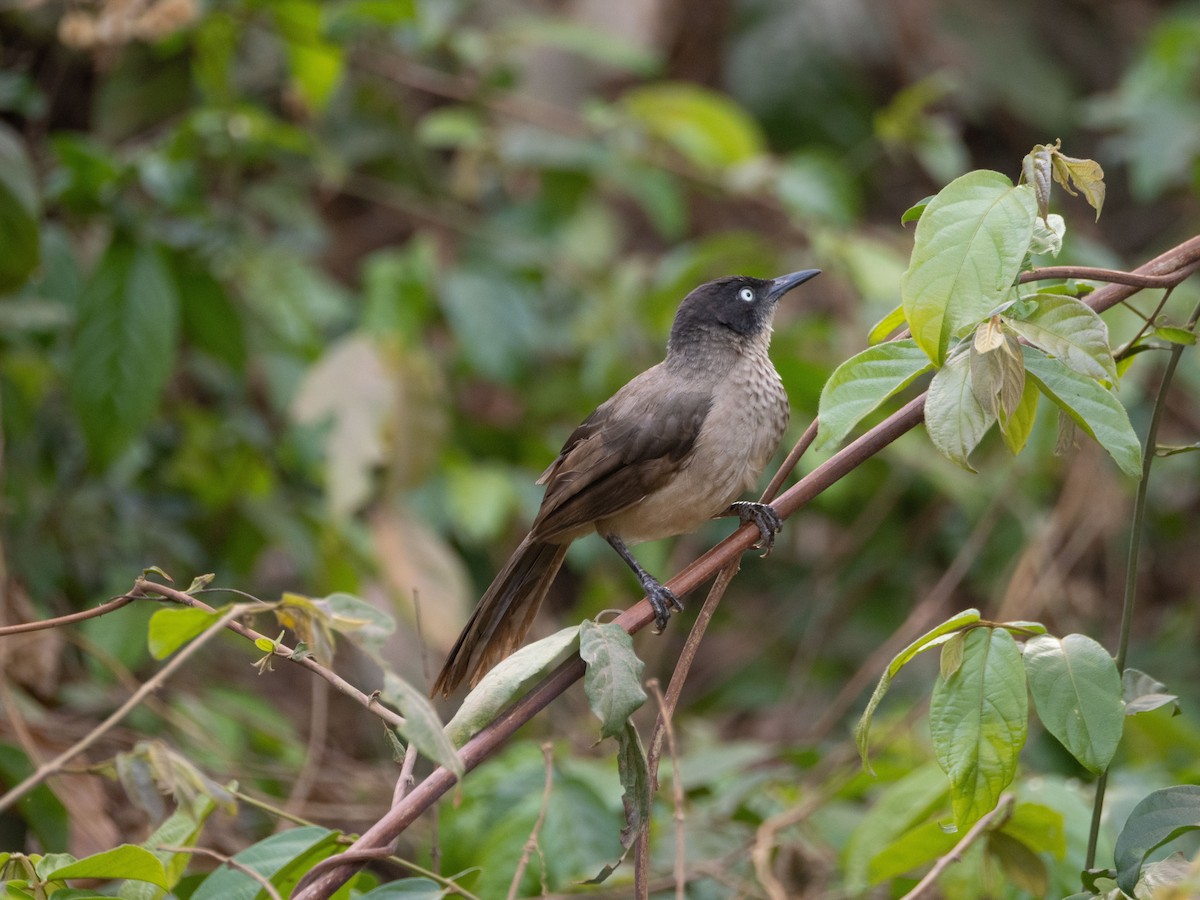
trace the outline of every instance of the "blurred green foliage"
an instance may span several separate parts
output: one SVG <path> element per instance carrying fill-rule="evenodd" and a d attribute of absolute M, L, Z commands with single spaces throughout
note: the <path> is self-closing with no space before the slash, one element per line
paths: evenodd
<path fill-rule="evenodd" d="M 727 0 L 648 28 L 630 10 L 550 12 L 539 3 L 161 0 L 144 4 L 33 5 L 0 13 L 0 613 L 7 620 L 51 617 L 126 590 L 143 567 L 156 564 L 185 582 L 199 572 L 256 595 L 357 593 L 401 620 L 383 655 L 419 683 L 418 618 L 432 658 L 441 654 L 538 504 L 534 480 L 582 415 L 660 354 L 677 300 L 702 280 L 733 272 L 766 276 L 814 264 L 827 272 L 809 307 L 781 310 L 772 351 L 793 402 L 793 439 L 811 420 L 828 373 L 866 345 L 867 329 L 895 306 L 912 239 L 900 214 L 968 168 L 998 168 L 1014 179 L 1030 146 L 1054 140 L 1105 165 L 1110 193 L 1098 225 L 1082 201 L 1056 196 L 1072 223 L 1063 259 L 1132 266 L 1196 233 L 1200 220 L 1200 9 L 1127 0 L 1096 9 L 1026 0 L 987 10 L 968 0 L 938 1 L 919 24 L 886 4 Z M 1056 458 L 1053 426 L 1039 424 L 1016 462 L 993 433 L 974 455 L 975 477 L 946 464 L 914 433 L 840 483 L 788 525 L 769 562 L 748 559 L 701 652 L 678 716 L 692 897 L 719 897 L 761 878 L 749 851 L 770 840 L 768 870 L 790 890 L 902 892 L 933 856 L 895 849 L 896 825 L 868 811 L 900 793 L 932 849 L 949 807 L 922 730 L 875 724 L 877 781 L 856 770 L 849 725 L 889 653 L 876 652 L 918 609 L 899 642 L 966 606 L 1112 639 L 1131 486 L 1093 446 Z M 252 650 L 218 641 L 130 725 L 180 748 L 209 777 L 284 806 L 303 770 L 302 814 L 348 830 L 374 822 L 396 774 L 387 743 L 361 713 L 300 680 L 249 676 Z M 113 710 L 130 678 L 150 671 L 145 614 L 130 607 L 61 636 L 6 638 L 2 778 L 26 774 L 18 744 L 78 732 Z M 1159 460 L 1152 485 L 1143 604 L 1131 661 L 1195 702 L 1200 473 L 1190 453 Z M 620 787 L 580 694 L 529 730 L 559 742 L 542 851 L 523 884 L 564 890 L 619 855 Z M 545 766 L 527 740 L 471 777 L 441 830 L 443 872 L 483 866 L 473 890 L 484 897 L 506 888 L 538 808 Z M 64 820 L 102 822 L 99 841 L 142 840 L 154 824 L 96 789 L 75 792 L 56 783 L 2 822 L 4 847 L 93 850 Z M 1196 778 L 1196 720 L 1159 710 L 1130 720 L 1116 763 L 1124 773 L 1105 824 L 1112 830 L 1150 789 Z M 1058 811 L 1066 853 L 1041 853 L 1051 890 L 1077 890 L 1088 775 L 1043 731 L 1025 749 L 1018 801 Z M 598 541 L 574 546 L 542 629 L 632 601 L 632 584 Z M 947 897 L 1030 895 L 994 869 L 1006 846 L 986 856 L 980 845 L 940 883 Z M 1189 352 L 1163 430 L 1171 444 L 1195 444 L 1200 375 Z M 231 853 L 270 832 L 274 819 L 245 805 L 237 818 L 214 814 L 207 827 Z M 656 571 L 668 574 L 728 528 L 717 524 L 699 536 L 637 550 Z M 1122 397 L 1140 434 L 1147 418 L 1141 385 L 1157 371 L 1156 353 L 1139 355 Z M 656 796 L 654 871 L 673 866 L 669 790 Z M 682 634 L 637 640 L 649 674 L 666 677 Z M 978 551 L 948 594 L 933 588 L 975 534 Z M 427 860 L 432 829 L 422 822 L 400 851 Z M 1116 345 L 1141 326 L 1134 313 L 1106 316 Z M 368 691 L 377 674 L 361 656 L 338 661 Z M 1175 326 L 1198 293 L 1185 284 L 1164 312 Z M 908 674 L 892 690 L 925 690 Z"/>

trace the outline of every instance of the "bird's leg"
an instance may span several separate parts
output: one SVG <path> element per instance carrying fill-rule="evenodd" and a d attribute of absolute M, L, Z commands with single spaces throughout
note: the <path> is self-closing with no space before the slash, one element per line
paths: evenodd
<path fill-rule="evenodd" d="M 782 529 L 783 522 L 777 511 L 769 505 L 755 502 L 740 501 L 732 503 L 723 515 L 739 517 L 742 526 L 752 522 L 758 529 L 760 536 L 759 541 L 753 546 L 764 550 L 762 557 L 768 556 L 773 547 L 775 537 Z"/>
<path fill-rule="evenodd" d="M 655 617 L 655 634 L 662 633 L 669 619 L 672 608 L 681 612 L 684 608 L 678 597 L 642 567 L 632 555 L 620 537 L 609 533 L 605 538 L 633 571 L 637 577 L 643 590 L 654 611 Z"/>

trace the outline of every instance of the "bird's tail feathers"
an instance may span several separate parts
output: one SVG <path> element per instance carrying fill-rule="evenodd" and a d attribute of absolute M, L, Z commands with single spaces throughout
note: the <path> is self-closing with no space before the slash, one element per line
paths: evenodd
<path fill-rule="evenodd" d="M 466 680 L 473 687 L 487 671 L 518 648 L 532 625 L 536 613 L 563 561 L 567 548 L 566 544 L 553 544 L 526 537 L 483 595 L 452 649 L 433 687 L 432 694 L 448 695 Z"/>

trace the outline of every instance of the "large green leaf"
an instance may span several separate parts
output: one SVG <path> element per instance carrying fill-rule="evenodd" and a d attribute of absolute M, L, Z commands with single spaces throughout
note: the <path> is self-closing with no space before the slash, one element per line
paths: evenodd
<path fill-rule="evenodd" d="M 201 634 L 220 616 L 222 612 L 188 607 L 165 607 L 154 612 L 149 621 L 147 637 L 149 651 L 153 658 L 160 660 L 169 656 L 182 646 Z"/>
<path fill-rule="evenodd" d="M 1023 347 L 1027 376 L 1037 383 L 1039 389 L 1109 453 L 1122 471 L 1136 478 L 1140 478 L 1142 469 L 1142 449 L 1123 406 L 1110 391 L 1093 379 L 1079 374 L 1057 359 L 1051 359 L 1035 348 Z"/>
<path fill-rule="evenodd" d="M 890 686 L 890 682 L 902 668 L 918 654 L 944 643 L 967 626 L 981 621 L 978 609 L 967 609 L 931 629 L 913 641 L 892 659 L 879 681 L 855 729 L 855 738 L 864 767 L 870 769 L 868 752 L 870 728 L 873 714 Z"/>
<path fill-rule="evenodd" d="M 630 634 L 614 622 L 600 624 L 587 620 L 580 624 L 580 655 L 588 666 L 583 682 L 592 712 L 601 720 L 601 737 L 620 737 L 631 714 L 642 706 L 647 698 L 641 684 L 641 675 L 645 664 L 635 654 Z"/>
<path fill-rule="evenodd" d="M 1039 716 L 1045 726 L 1083 766 L 1098 775 L 1105 770 L 1115 753 L 1122 736 L 1125 716 L 1121 679 L 1113 659 L 1101 645 L 1085 635 L 1071 634 L 1061 639 L 1048 635 L 1035 637 L 1026 643 L 1024 651 L 1025 665 L 1031 692 Z"/>
<path fill-rule="evenodd" d="M 79 298 L 78 329 L 70 352 L 68 382 L 70 396 L 94 459 L 102 466 L 112 461 L 152 418 L 174 364 L 178 323 L 178 299 L 175 286 L 156 249 L 119 239 L 109 247 Z"/>
<path fill-rule="evenodd" d="M 974 628 L 966 636 L 962 663 L 950 678 L 937 677 L 930 707 L 930 728 L 937 760 L 950 779 L 954 820 L 959 829 L 964 829 L 995 807 L 996 802 L 1015 774 L 1018 756 L 1027 736 L 1028 704 L 1025 674 L 1017 644 L 1009 632 L 1001 628 Z"/>
<path fill-rule="evenodd" d="M 1102 318 L 1092 309 L 1077 299 L 1061 295 L 1039 294 L 1024 301 L 1032 307 L 1032 313 L 1023 319 L 1005 317 L 1006 324 L 1016 333 L 1078 373 L 1093 378 L 1116 382 L 1116 366 L 1109 344 L 1108 328 Z"/>
<path fill-rule="evenodd" d="M 1005 175 L 987 170 L 968 173 L 947 185 L 928 205 L 918 221 L 910 264 L 901 281 L 901 300 L 914 340 L 937 365 L 943 364 L 950 343 L 996 308 L 1010 292 L 1030 243 L 1037 206 L 1031 187 L 1013 185 Z"/>
<path fill-rule="evenodd" d="M 541 678 L 570 650 L 576 647 L 579 639 L 579 626 L 571 626 L 520 649 L 496 665 L 464 699 L 457 712 L 447 724 L 445 730 L 454 746 L 460 747 L 477 731 L 492 720 L 496 714 L 535 681 Z"/>
<path fill-rule="evenodd" d="M 944 803 L 947 792 L 946 778 L 938 766 L 930 762 L 914 769 L 882 791 L 856 826 L 846 843 L 843 858 L 847 886 L 854 896 L 860 894 L 869 885 L 869 872 L 895 869 L 886 863 L 897 841 L 929 817 Z M 915 859 L 904 871 L 921 862 Z M 958 839 L 952 837 L 951 845 Z"/>
<path fill-rule="evenodd" d="M 1200 785 L 1178 785 L 1153 792 L 1137 804 L 1131 812 L 1116 842 L 1115 853 L 1119 887 L 1132 897 L 1143 862 L 1150 852 L 1187 832 L 1200 829 Z"/>
<path fill-rule="evenodd" d="M 857 423 L 891 396 L 909 385 L 918 377 L 933 367 L 925 353 L 910 339 L 876 345 L 860 352 L 837 367 L 826 383 L 821 394 L 818 416 L 820 430 L 816 442 L 818 447 L 839 443 Z"/>
<path fill-rule="evenodd" d="M 934 445 L 946 457 L 969 471 L 975 471 L 967 459 L 996 419 L 996 414 L 984 409 L 973 389 L 969 353 L 963 352 L 950 356 L 931 381 L 925 404 L 924 414 L 926 429 Z"/>
<path fill-rule="evenodd" d="M 143 847 L 125 844 L 75 861 L 45 873 L 45 877 L 51 877 L 57 880 L 72 878 L 87 879 L 129 879 L 149 883 L 165 889 L 168 885 L 163 864 L 153 853 Z"/>

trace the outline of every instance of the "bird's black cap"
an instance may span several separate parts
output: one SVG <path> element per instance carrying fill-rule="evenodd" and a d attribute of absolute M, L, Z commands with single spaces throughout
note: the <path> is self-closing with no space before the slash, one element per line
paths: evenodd
<path fill-rule="evenodd" d="M 671 332 L 671 344 L 677 344 L 686 340 L 690 332 L 711 330 L 712 326 L 722 326 L 740 335 L 750 336 L 769 328 L 777 302 L 789 291 L 819 274 L 820 270 L 810 269 L 795 272 L 772 279 L 762 279 L 746 276 L 728 276 L 701 285 L 688 294 L 678 309 Z"/>

